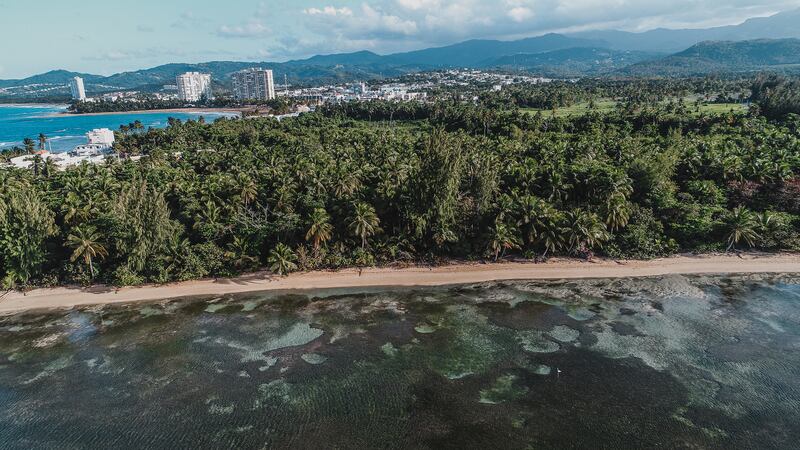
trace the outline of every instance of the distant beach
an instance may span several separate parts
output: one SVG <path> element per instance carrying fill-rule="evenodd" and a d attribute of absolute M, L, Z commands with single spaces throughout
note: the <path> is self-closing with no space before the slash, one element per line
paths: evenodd
<path fill-rule="evenodd" d="M 234 108 L 175 108 L 171 109 L 141 110 L 114 112 L 80 113 L 65 111 L 50 114 L 51 117 L 66 116 L 80 116 L 84 117 L 99 116 L 111 116 L 125 114 L 186 114 L 199 115 L 204 114 L 227 115 L 234 115 L 241 116 L 242 110 Z"/>
<path fill-rule="evenodd" d="M 168 284 L 120 288 L 97 286 L 88 288 L 66 287 L 38 289 L 28 292 L 11 291 L 0 299 L 0 314 L 11 314 L 29 310 L 47 309 L 159 300 L 202 295 L 218 295 L 265 291 L 284 291 L 341 288 L 396 287 L 421 287 L 517 280 L 535 280 L 645 277 L 684 274 L 785 273 L 800 273 L 800 254 L 749 254 L 743 255 L 724 254 L 718 255 L 679 256 L 648 261 L 621 261 L 609 259 L 598 259 L 593 262 L 562 258 L 554 259 L 546 263 L 521 262 L 488 264 L 470 263 L 455 263 L 438 267 L 382 268 L 349 269 L 338 271 L 319 271 L 293 274 L 282 278 L 264 272 L 228 279 L 210 279 Z"/>

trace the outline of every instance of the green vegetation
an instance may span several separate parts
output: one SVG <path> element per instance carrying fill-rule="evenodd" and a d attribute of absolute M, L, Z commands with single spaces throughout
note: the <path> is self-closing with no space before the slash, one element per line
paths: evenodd
<path fill-rule="evenodd" d="M 298 103 L 290 99 L 283 97 L 271 100 L 253 100 L 241 101 L 221 95 L 212 100 L 203 99 L 194 103 L 182 101 L 177 99 L 161 99 L 146 95 L 141 95 L 135 98 L 120 99 L 113 101 L 107 100 L 85 101 L 72 101 L 67 109 L 71 112 L 78 114 L 137 111 L 188 108 L 236 108 L 263 107 L 276 114 L 286 114 Z"/>
<path fill-rule="evenodd" d="M 459 103 L 345 103 L 281 122 L 270 119 L 219 120 L 211 124 L 173 120 L 162 130 L 129 127 L 119 133 L 116 148 L 123 159 L 103 165 L 84 165 L 61 172 L 47 169 L 42 161 L 29 170 L 0 170 L 0 272 L 6 285 L 107 282 L 121 285 L 232 275 L 265 267 L 279 274 L 300 270 L 434 261 L 445 258 L 496 259 L 511 255 L 532 258 L 560 255 L 649 258 L 681 251 L 723 251 L 730 249 L 800 250 L 800 117 L 791 113 L 767 118 L 756 114 L 762 105 L 747 112 L 696 112 L 691 102 L 668 102 L 655 98 L 600 111 L 593 108 L 580 115 L 550 117 L 500 105 L 492 107 Z M 682 93 L 667 89 L 664 96 Z M 137 163 L 127 157 L 143 155 Z"/>

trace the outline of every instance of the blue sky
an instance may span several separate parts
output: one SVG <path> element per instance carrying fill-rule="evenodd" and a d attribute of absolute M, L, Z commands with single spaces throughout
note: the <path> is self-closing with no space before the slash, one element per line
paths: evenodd
<path fill-rule="evenodd" d="M 102 74 L 145 68 L 169 62 L 196 62 L 218 60 L 281 61 L 313 55 L 367 49 L 381 54 L 446 44 L 472 38 L 510 39 L 556 31 L 611 28 L 636 31 L 662 27 L 701 27 L 739 23 L 748 17 L 761 16 L 800 7 L 800 0 L 535 0 L 216 0 L 137 0 L 124 2 L 116 0 L 0 0 L 0 27 L 4 35 L 0 49 L 0 79 L 17 78 L 54 69 L 63 69 Z"/>

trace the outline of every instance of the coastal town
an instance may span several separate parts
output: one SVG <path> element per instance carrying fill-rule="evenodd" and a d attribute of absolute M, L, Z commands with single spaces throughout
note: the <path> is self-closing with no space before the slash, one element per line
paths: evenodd
<path fill-rule="evenodd" d="M 473 69 L 454 69 L 412 74 L 392 79 L 317 86 L 291 86 L 284 77 L 284 84 L 276 85 L 274 70 L 253 67 L 231 74 L 230 79 L 231 90 L 216 90 L 211 73 L 187 72 L 175 76 L 175 84 L 166 85 L 158 92 L 122 91 L 108 91 L 90 95 L 87 91 L 85 80 L 78 75 L 70 79 L 68 87 L 74 105 L 102 103 L 127 106 L 128 110 L 143 110 L 152 102 L 177 102 L 182 110 L 223 111 L 222 108 L 207 108 L 213 101 L 224 99 L 231 107 L 223 109 L 233 117 L 272 117 L 280 120 L 313 111 L 319 106 L 347 102 L 387 101 L 392 102 L 427 102 L 431 92 L 442 89 L 464 89 L 477 86 L 488 92 L 498 92 L 507 86 L 518 84 L 532 85 L 552 82 L 552 79 L 516 74 L 509 74 Z M 35 152 L 7 159 L 6 166 L 26 169 L 50 159 L 60 169 L 85 163 L 95 164 L 116 158 L 113 148 L 115 139 L 113 129 L 99 128 L 86 132 L 86 143 L 65 152 L 54 152 L 48 149 L 46 142 Z M 289 109 L 278 113 L 272 108 L 260 109 L 259 106 L 281 99 L 289 102 Z M 174 109 L 160 109 L 168 113 Z"/>
<path fill-rule="evenodd" d="M 350 101 L 426 101 L 431 91 L 443 88 L 455 88 L 471 86 L 485 86 L 488 90 L 499 91 L 505 86 L 520 84 L 538 84 L 552 82 L 553 79 L 517 73 L 506 73 L 473 69 L 454 69 L 416 73 L 394 78 L 336 84 L 323 84 L 307 86 L 293 86 L 285 76 L 282 84 L 276 84 L 274 70 L 254 67 L 231 74 L 229 82 L 225 84 L 219 83 L 209 73 L 188 72 L 177 75 L 174 84 L 167 84 L 155 93 L 132 90 L 100 92 L 93 96 L 87 95 L 83 78 L 75 76 L 70 82 L 70 93 L 74 102 L 119 102 L 144 103 L 149 100 L 180 101 L 190 106 L 215 100 L 225 99 L 239 105 L 253 105 L 282 98 L 310 106 Z"/>

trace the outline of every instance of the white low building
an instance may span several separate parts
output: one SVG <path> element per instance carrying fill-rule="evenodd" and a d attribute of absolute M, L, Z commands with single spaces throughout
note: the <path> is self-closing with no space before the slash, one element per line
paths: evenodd
<path fill-rule="evenodd" d="M 34 164 L 38 156 L 42 161 L 51 160 L 60 168 L 78 165 L 84 162 L 92 164 L 101 163 L 105 161 L 106 157 L 112 154 L 113 146 L 115 140 L 113 131 L 109 129 L 105 128 L 103 129 L 95 129 L 85 134 L 89 143 L 75 147 L 72 151 L 64 153 L 51 153 L 47 151 L 41 151 L 31 155 L 25 155 L 13 158 L 8 162 L 14 167 L 22 169 L 30 169 Z"/>

